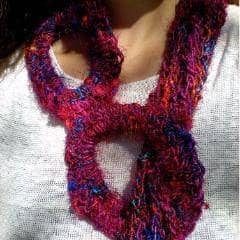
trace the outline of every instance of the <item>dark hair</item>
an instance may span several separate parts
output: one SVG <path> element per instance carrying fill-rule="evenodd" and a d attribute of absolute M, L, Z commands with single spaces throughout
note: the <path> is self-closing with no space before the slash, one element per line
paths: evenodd
<path fill-rule="evenodd" d="M 15 50 L 22 44 L 26 41 L 30 39 L 34 28 L 45 18 L 53 12 L 63 7 L 68 0 L 48 0 L 34 1 L 20 0 L 22 1 L 14 0 L 0 0 L 0 59 L 4 58 L 11 54 Z"/>

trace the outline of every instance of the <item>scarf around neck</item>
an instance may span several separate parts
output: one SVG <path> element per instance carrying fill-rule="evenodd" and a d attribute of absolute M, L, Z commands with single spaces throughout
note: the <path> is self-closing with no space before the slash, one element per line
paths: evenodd
<path fill-rule="evenodd" d="M 204 208 L 209 208 L 204 199 L 204 180 L 205 168 L 198 158 L 197 149 L 197 144 L 191 133 L 193 118 L 197 105 L 202 96 L 201 91 L 206 80 L 215 45 L 226 17 L 226 0 L 179 0 L 176 7 L 175 16 L 168 30 L 166 45 L 161 65 L 158 72 L 159 76 L 156 88 L 149 94 L 145 106 L 137 103 L 128 103 L 122 104 L 113 99 L 121 82 L 119 78 L 124 57 L 118 46 L 118 42 L 112 31 L 109 12 L 103 0 L 84 0 L 82 1 L 70 1 L 67 7 L 61 11 L 55 13 L 47 19 L 36 29 L 32 38 L 25 46 L 25 58 L 29 77 L 40 106 L 63 123 L 67 131 L 65 150 L 65 161 L 68 168 L 67 179 L 71 208 L 78 218 L 87 220 L 99 231 L 106 235 L 109 239 L 120 240 L 184 240 L 194 229 L 197 221 L 200 217 Z M 137 158 L 137 168 L 130 182 L 131 188 L 126 196 L 122 196 L 114 189 L 105 182 L 105 175 L 97 160 L 96 144 L 119 135 L 125 135 L 130 138 L 143 140 L 143 146 Z M 87 34 L 88 55 L 90 68 L 89 74 L 81 85 L 72 90 L 65 85 L 63 77 L 58 75 L 52 65 L 49 50 L 52 44 L 65 34 Z"/>

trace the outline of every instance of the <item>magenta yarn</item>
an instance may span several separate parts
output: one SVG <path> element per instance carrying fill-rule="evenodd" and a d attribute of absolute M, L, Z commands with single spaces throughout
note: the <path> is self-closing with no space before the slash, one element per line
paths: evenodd
<path fill-rule="evenodd" d="M 121 104 L 113 99 L 121 82 L 119 76 L 124 57 L 118 46 L 118 42 L 111 29 L 111 20 L 104 0 L 71 1 L 68 7 L 61 12 L 57 12 L 39 26 L 30 42 L 25 46 L 25 57 L 30 79 L 35 93 L 42 108 L 57 118 L 63 123 L 67 130 L 65 154 L 65 160 L 68 167 L 68 191 L 70 198 L 71 208 L 78 218 L 87 220 L 98 230 L 111 239 L 120 240 L 184 240 L 193 230 L 204 209 L 208 206 L 204 199 L 204 179 L 205 169 L 198 157 L 197 150 L 197 144 L 191 133 L 194 112 L 201 97 L 201 91 L 208 74 L 208 69 L 217 39 L 219 35 L 226 16 L 226 0 L 180 0 L 176 7 L 176 13 L 168 32 L 166 46 L 159 72 L 157 87 L 148 95 L 147 103 L 143 106 L 137 103 Z M 135 174 L 131 180 L 131 189 L 126 197 L 122 196 L 104 181 L 105 175 L 97 160 L 96 145 L 100 142 L 123 134 L 130 138 L 140 139 L 144 140 L 143 147 L 137 158 L 137 168 Z M 67 88 L 62 77 L 58 76 L 51 64 L 49 53 L 50 45 L 64 35 L 74 33 L 86 33 L 88 40 L 88 55 L 91 69 L 88 76 L 81 85 L 74 89 Z"/>

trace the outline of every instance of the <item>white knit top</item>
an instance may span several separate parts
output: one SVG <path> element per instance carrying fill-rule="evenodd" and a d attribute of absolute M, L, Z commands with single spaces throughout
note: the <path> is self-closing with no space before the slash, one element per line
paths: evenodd
<path fill-rule="evenodd" d="M 66 177 L 67 169 L 64 160 L 64 152 L 66 132 L 63 126 L 59 124 L 49 117 L 48 113 L 41 111 L 27 75 L 24 59 L 21 59 L 20 63 L 11 71 L 7 69 L 5 77 L 0 78 L 0 240 L 108 240 L 103 234 L 97 231 L 86 221 L 77 219 L 69 210 L 69 202 Z M 206 168 L 205 183 L 206 201 L 210 204 L 210 209 L 204 211 L 193 233 L 186 239 L 199 240 L 237 240 L 238 194 L 238 151 L 239 137 L 238 133 L 239 99 L 238 93 L 239 79 L 238 63 L 239 43 L 239 7 L 230 5 L 227 10 L 228 16 L 217 43 L 209 70 L 209 74 L 203 89 L 203 97 L 194 116 L 194 122 L 192 133 L 198 144 L 197 148 L 200 159 Z M 111 142 L 102 142 L 98 144 L 98 160 L 106 175 L 106 182 L 121 193 L 129 180 L 142 143 L 131 141 L 120 137 Z M 126 83 L 121 85 L 115 98 L 120 102 L 138 102 L 143 105 L 149 94 L 155 87 L 159 76 L 156 75 L 136 82 Z M 51 50 L 52 63 L 58 73 L 63 75 L 68 86 L 73 88 L 79 85 L 80 81 L 64 73 Z"/>

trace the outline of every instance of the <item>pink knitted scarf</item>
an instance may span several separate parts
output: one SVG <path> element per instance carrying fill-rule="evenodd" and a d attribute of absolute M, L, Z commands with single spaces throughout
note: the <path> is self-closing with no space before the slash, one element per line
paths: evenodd
<path fill-rule="evenodd" d="M 108 9 L 103 0 L 70 1 L 68 7 L 45 20 L 35 31 L 32 40 L 25 46 L 25 57 L 30 79 L 40 105 L 48 112 L 56 117 L 63 123 L 67 130 L 65 154 L 65 160 L 68 167 L 68 189 L 72 211 L 81 219 L 86 219 L 97 229 L 111 239 L 120 240 L 183 240 L 193 231 L 197 221 L 201 216 L 203 208 L 209 206 L 204 200 L 203 188 L 205 168 L 199 160 L 196 149 L 196 143 L 191 134 L 193 114 L 201 97 L 201 90 L 207 77 L 207 72 L 215 45 L 226 16 L 226 2 L 222 0 L 180 0 L 176 7 L 175 17 L 170 26 L 167 37 L 166 47 L 160 69 L 158 82 L 156 87 L 148 96 L 147 103 L 143 106 L 137 103 L 121 104 L 113 99 L 121 82 L 119 76 L 124 58 L 122 53 L 118 47 L 118 42 L 112 31 Z M 100 142 L 122 134 L 145 142 L 137 159 L 137 168 L 135 174 L 130 181 L 131 189 L 125 198 L 105 182 L 105 176 L 97 160 L 96 145 Z M 64 83 L 64 79 L 55 72 L 49 56 L 49 50 L 54 41 L 65 35 L 86 33 L 88 40 L 88 54 L 91 72 L 81 85 L 74 89 L 69 89 Z"/>

